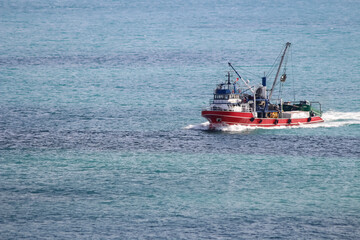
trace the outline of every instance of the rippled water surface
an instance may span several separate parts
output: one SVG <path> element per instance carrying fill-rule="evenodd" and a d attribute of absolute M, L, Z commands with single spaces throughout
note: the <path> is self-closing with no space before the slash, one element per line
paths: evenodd
<path fill-rule="evenodd" d="M 73 239 L 240 239 L 356 239 L 360 234 L 360 137 L 359 62 L 360 22 L 358 1 L 206 1 L 160 1 L 155 3 L 143 1 L 23 1 L 18 0 L 0 2 L 0 205 L 0 235 L 2 239 L 68 238 Z M 210 132 L 206 120 L 201 118 L 201 109 L 207 105 L 215 85 L 223 81 L 228 70 L 227 62 L 231 62 L 245 78 L 256 84 L 269 70 L 287 40 L 293 44 L 288 66 L 288 79 L 284 87 L 284 98 L 321 102 L 325 122 L 317 125 L 265 129 L 239 126 L 223 127 Z"/>

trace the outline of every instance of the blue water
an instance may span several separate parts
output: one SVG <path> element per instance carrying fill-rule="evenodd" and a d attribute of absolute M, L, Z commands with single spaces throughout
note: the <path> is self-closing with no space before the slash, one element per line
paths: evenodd
<path fill-rule="evenodd" d="M 360 78 L 360 21 L 358 1 L 311 0 L 307 1 L 109 1 L 15 1 L 0 1 L 0 239 L 185 239 L 355 239 L 360 237 Z M 227 127 L 207 132 L 206 120 L 201 118 L 201 109 L 207 105 L 215 85 L 224 80 L 228 69 L 227 62 L 232 62 L 242 75 L 253 83 L 260 83 L 262 75 L 269 70 L 284 44 L 288 41 L 292 43 L 287 82 L 284 86 L 284 98 L 302 100 L 321 101 L 325 122 L 316 126 L 269 129 L 238 127 Z"/>

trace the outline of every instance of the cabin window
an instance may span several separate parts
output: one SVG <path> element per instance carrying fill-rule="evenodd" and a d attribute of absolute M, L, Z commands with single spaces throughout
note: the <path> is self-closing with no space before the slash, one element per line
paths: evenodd
<path fill-rule="evenodd" d="M 230 99 L 228 98 L 232 96 L 228 95 L 214 95 L 214 99 L 218 100 L 218 99 L 222 100 L 223 99 Z"/>

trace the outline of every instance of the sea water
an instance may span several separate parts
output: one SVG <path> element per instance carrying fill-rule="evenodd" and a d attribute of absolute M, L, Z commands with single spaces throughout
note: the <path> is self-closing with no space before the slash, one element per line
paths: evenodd
<path fill-rule="evenodd" d="M 360 237 L 360 80 L 360 22 L 358 1 L 313 0 L 305 1 L 110 1 L 41 1 L 0 1 L 0 239 L 218 239 L 262 239 L 273 238 L 296 239 L 354 239 Z M 286 42 L 292 42 L 287 69 L 288 78 L 283 87 L 283 99 L 321 101 L 325 123 L 297 127 L 265 128 L 234 126 L 208 131 L 208 124 L 201 116 L 201 109 L 207 105 L 217 84 L 225 80 L 229 61 L 251 84 L 258 84 L 270 68 Z M 273 75 L 268 80 L 268 86 L 272 85 Z"/>

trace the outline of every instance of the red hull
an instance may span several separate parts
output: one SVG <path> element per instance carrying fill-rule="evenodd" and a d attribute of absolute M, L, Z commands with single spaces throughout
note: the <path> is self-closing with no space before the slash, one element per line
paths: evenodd
<path fill-rule="evenodd" d="M 296 118 L 292 119 L 282 118 L 254 118 L 252 113 L 246 112 L 239 112 L 217 111 L 202 111 L 202 116 L 208 120 L 211 125 L 216 124 L 240 125 L 251 126 L 265 127 L 288 126 L 294 126 L 302 124 L 308 124 L 319 123 L 324 121 L 320 116 L 316 116 L 309 118 Z"/>

